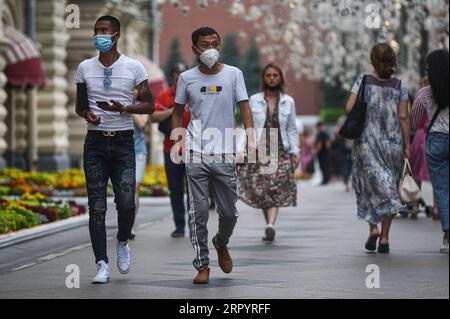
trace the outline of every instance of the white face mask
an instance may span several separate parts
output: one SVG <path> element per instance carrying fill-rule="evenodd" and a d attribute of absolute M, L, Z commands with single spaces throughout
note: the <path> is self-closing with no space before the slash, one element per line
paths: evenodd
<path fill-rule="evenodd" d="M 200 56 L 200 60 L 205 64 L 211 69 L 218 61 L 220 57 L 220 54 L 218 50 L 214 49 L 209 49 L 203 52 L 201 52 L 197 47 L 197 50 L 201 53 Z"/>

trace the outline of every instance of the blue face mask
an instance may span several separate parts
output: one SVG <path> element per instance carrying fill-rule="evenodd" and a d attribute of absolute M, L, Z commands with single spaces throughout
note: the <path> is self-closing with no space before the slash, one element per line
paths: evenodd
<path fill-rule="evenodd" d="M 112 36 L 114 36 L 117 32 L 112 35 L 98 35 L 94 36 L 93 43 L 93 44 L 97 50 L 98 50 L 102 53 L 106 53 L 107 52 L 112 48 L 114 44 L 112 41 Z"/>

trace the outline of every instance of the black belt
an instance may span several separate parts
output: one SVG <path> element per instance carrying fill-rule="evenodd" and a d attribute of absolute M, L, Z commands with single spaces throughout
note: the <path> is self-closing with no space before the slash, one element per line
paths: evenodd
<path fill-rule="evenodd" d="M 88 134 L 93 135 L 99 135 L 107 137 L 117 137 L 119 136 L 124 137 L 130 137 L 134 135 L 134 130 L 117 131 L 111 130 L 88 130 Z"/>

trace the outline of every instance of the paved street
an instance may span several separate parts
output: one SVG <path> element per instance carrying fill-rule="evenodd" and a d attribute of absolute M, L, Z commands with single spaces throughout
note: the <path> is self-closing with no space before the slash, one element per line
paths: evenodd
<path fill-rule="evenodd" d="M 449 298 L 449 256 L 439 254 L 441 238 L 440 224 L 421 214 L 419 220 L 397 218 L 392 227 L 390 256 L 364 252 L 364 243 L 368 234 L 368 226 L 355 218 L 354 193 L 345 193 L 343 186 L 336 184 L 321 188 L 302 183 L 299 188 L 299 207 L 282 209 L 278 223 L 276 240 L 272 245 L 261 242 L 264 226 L 264 220 L 260 212 L 239 203 L 240 217 L 235 234 L 230 245 L 235 264 L 233 274 L 226 275 L 218 269 L 215 249 L 211 250 L 212 267 L 210 284 L 206 286 L 195 286 L 191 283 L 196 271 L 191 266 L 193 251 L 188 239 L 173 239 L 168 236 L 173 229 L 169 206 L 152 207 L 151 202 L 146 203 L 140 213 L 137 230 L 137 239 L 131 243 L 134 264 L 131 273 L 125 276 L 119 274 L 115 265 L 115 226 L 108 227 L 108 246 L 112 273 L 111 282 L 107 285 L 92 285 L 90 281 L 96 270 L 90 245 L 87 226 L 73 231 L 69 234 L 61 233 L 8 248 L 0 249 L 0 298 L 148 298 L 152 299 L 167 298 L 218 298 L 222 299 L 239 298 L 296 298 Z M 66 289 L 66 265 L 78 264 L 81 277 L 79 289 Z M 371 264 L 378 265 L 380 270 L 380 289 L 370 289 L 366 288 L 366 267 Z M 210 224 L 210 238 L 217 227 L 216 213 L 211 213 Z M 426 200 L 430 202 L 430 188 L 426 185 L 425 190 Z M 110 212 L 109 223 L 114 223 L 115 214 Z M 71 248 L 69 237 L 74 243 Z"/>

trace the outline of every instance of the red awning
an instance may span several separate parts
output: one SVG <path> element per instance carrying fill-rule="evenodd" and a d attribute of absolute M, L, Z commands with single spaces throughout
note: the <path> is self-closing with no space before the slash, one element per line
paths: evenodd
<path fill-rule="evenodd" d="M 4 35 L 10 42 L 8 49 L 3 54 L 6 61 L 6 67 L 4 72 L 7 76 L 8 82 L 11 86 L 44 86 L 46 82 L 41 56 L 35 42 L 11 26 L 4 26 Z"/>

